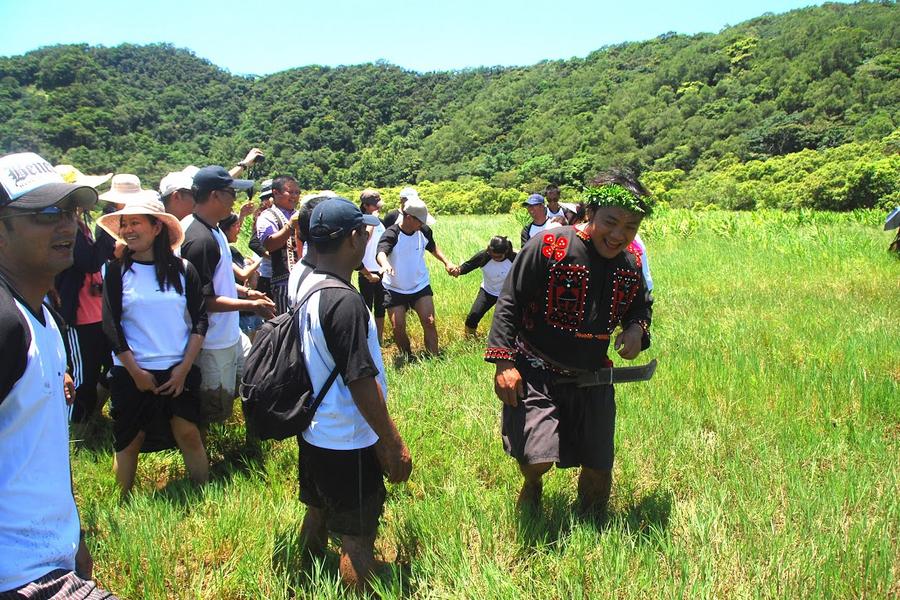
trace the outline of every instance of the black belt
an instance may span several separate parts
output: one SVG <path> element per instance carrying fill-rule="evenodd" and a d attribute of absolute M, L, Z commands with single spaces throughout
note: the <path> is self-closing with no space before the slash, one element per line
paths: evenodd
<path fill-rule="evenodd" d="M 567 384 L 574 384 L 579 388 L 651 380 L 657 366 L 657 359 L 653 359 L 648 364 L 635 366 L 606 368 L 581 374 L 574 377 L 564 377 L 556 379 L 556 383 Z"/>

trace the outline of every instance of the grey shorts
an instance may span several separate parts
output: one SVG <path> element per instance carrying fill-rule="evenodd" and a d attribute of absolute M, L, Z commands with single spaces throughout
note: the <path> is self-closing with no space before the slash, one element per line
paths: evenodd
<path fill-rule="evenodd" d="M 243 341 L 247 336 L 241 333 L 241 339 L 231 347 L 220 349 L 202 349 L 195 362 L 201 372 L 201 380 L 198 392 L 200 402 L 202 423 L 224 422 L 231 417 L 236 396 L 237 384 L 242 372 L 246 349 Z"/>
<path fill-rule="evenodd" d="M 522 377 L 525 395 L 514 408 L 503 404 L 502 421 L 502 437 L 505 451 L 524 465 L 551 462 L 562 468 L 582 466 L 600 470 L 610 470 L 613 466 L 615 419 L 616 408 L 613 385 L 579 388 L 572 384 L 556 384 L 557 376 L 543 369 L 532 367 L 526 360 L 518 359 L 515 364 Z"/>

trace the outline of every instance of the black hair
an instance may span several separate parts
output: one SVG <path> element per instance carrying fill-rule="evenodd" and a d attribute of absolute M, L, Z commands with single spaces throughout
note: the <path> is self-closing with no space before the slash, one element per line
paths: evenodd
<path fill-rule="evenodd" d="M 597 175 L 589 182 L 593 186 L 601 186 L 611 184 L 617 184 L 634 194 L 639 199 L 650 195 L 649 191 L 641 184 L 636 174 L 628 168 L 612 168 Z"/>
<path fill-rule="evenodd" d="M 502 254 L 507 258 L 512 259 L 515 255 L 512 243 L 506 236 L 493 236 L 489 242 L 487 249 L 490 252 L 496 254 Z"/>
<path fill-rule="evenodd" d="M 206 203 L 209 199 L 210 195 L 213 190 L 203 189 L 202 190 L 194 186 L 192 189 L 196 205 L 197 204 L 202 204 Z"/>
<path fill-rule="evenodd" d="M 221 230 L 224 231 L 232 227 L 238 220 L 238 216 L 234 213 L 230 213 L 227 217 L 219 221 L 218 225 Z"/>
<path fill-rule="evenodd" d="M 297 228 L 299 237 L 301 241 L 309 242 L 309 235 L 311 215 L 315 207 L 320 203 L 328 198 L 324 196 L 319 196 L 311 199 L 301 205 L 298 211 Z"/>
<path fill-rule="evenodd" d="M 618 185 L 632 193 L 636 197 L 638 205 L 643 211 L 642 217 L 650 211 L 647 203 L 644 198 L 649 197 L 650 193 L 640 182 L 637 175 L 631 169 L 615 167 L 597 174 L 590 182 L 590 185 L 598 187 L 613 184 Z M 593 218 L 594 212 L 597 206 L 587 203 L 585 217 L 589 220 Z"/>
<path fill-rule="evenodd" d="M 555 183 L 551 183 L 546 186 L 546 187 L 543 195 L 546 197 L 550 191 L 555 191 L 559 192 L 560 190 L 559 186 Z"/>
<path fill-rule="evenodd" d="M 153 261 L 160 292 L 174 287 L 178 294 L 184 294 L 184 290 L 180 276 L 185 273 L 184 265 L 181 259 L 175 256 L 171 246 L 168 227 L 162 222 L 162 228 L 154 239 L 152 246 L 154 257 Z M 121 260 L 123 272 L 129 270 L 134 261 L 132 251 L 126 247 Z M 151 226 L 160 221 L 152 215 L 145 215 L 149 219 Z"/>
<path fill-rule="evenodd" d="M 291 176 L 287 175 L 281 175 L 273 178 L 271 188 L 274 191 L 283 192 L 288 183 L 296 183 L 296 179 Z"/>

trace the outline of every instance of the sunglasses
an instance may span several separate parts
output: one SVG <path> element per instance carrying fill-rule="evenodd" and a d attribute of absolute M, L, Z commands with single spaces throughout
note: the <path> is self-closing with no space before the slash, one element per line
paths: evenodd
<path fill-rule="evenodd" d="M 63 208 L 56 206 L 51 206 L 38 210 L 27 210 L 11 209 L 15 211 L 11 214 L 0 216 L 0 220 L 24 216 L 29 216 L 32 221 L 39 225 L 52 225 L 64 221 L 75 220 L 76 216 L 74 208 Z"/>

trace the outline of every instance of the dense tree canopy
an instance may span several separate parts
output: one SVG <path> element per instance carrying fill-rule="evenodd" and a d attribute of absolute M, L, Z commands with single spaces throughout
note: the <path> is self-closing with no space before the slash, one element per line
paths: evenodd
<path fill-rule="evenodd" d="M 495 187 L 535 189 L 550 180 L 569 185 L 608 165 L 625 165 L 658 173 L 681 173 L 694 182 L 721 168 L 811 150 L 820 152 L 848 144 L 877 143 L 900 127 L 900 14 L 894 2 L 829 4 L 776 16 L 768 14 L 714 34 L 683 35 L 668 33 L 648 41 L 605 47 L 582 59 L 547 61 L 528 67 L 471 69 L 455 72 L 417 73 L 384 63 L 332 68 L 311 65 L 259 78 L 234 76 L 185 50 L 166 45 L 102 47 L 79 45 L 48 47 L 20 56 L 0 58 L 0 151 L 35 150 L 54 162 L 71 163 L 86 171 L 131 171 L 152 185 L 168 170 L 209 162 L 232 164 L 255 144 L 267 151 L 266 171 L 293 173 L 304 187 L 393 186 L 414 182 L 481 179 Z"/>

